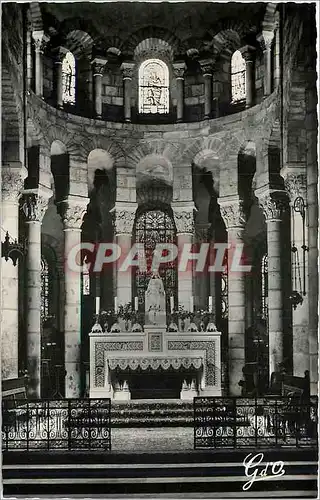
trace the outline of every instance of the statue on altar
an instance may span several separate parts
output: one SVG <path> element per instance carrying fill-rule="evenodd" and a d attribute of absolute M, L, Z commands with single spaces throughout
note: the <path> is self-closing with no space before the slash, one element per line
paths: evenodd
<path fill-rule="evenodd" d="M 166 303 L 164 287 L 163 282 L 161 278 L 158 274 L 153 274 L 149 282 L 145 296 L 145 304 L 146 324 L 153 325 L 160 325 L 162 326 L 166 324 Z"/>

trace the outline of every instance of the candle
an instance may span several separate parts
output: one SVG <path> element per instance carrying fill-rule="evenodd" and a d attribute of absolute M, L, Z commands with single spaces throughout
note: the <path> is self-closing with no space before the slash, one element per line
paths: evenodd
<path fill-rule="evenodd" d="M 194 300 L 193 296 L 190 296 L 190 312 L 193 312 L 194 310 Z"/>
<path fill-rule="evenodd" d="M 170 308 L 172 314 L 174 310 L 174 298 L 172 295 L 170 298 Z"/>
<path fill-rule="evenodd" d="M 209 296 L 209 300 L 208 307 L 210 313 L 212 313 L 212 306 L 213 302 L 212 300 L 212 296 Z"/>
<path fill-rule="evenodd" d="M 115 297 L 114 300 L 114 312 L 117 313 L 118 311 L 117 301 L 117 297 Z"/>
<path fill-rule="evenodd" d="M 96 305 L 95 303 L 96 307 L 96 315 L 98 315 L 100 311 L 100 297 L 96 297 Z"/>
<path fill-rule="evenodd" d="M 138 299 L 137 295 L 134 299 L 134 307 L 135 311 L 138 311 Z"/>

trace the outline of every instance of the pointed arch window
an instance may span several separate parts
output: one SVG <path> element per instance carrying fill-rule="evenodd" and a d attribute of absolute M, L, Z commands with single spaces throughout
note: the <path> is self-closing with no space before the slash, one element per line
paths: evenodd
<path fill-rule="evenodd" d="M 156 59 L 148 59 L 141 64 L 139 70 L 139 113 L 148 114 L 157 114 L 155 113 L 164 114 L 169 113 L 169 71 L 167 65 L 162 60 Z"/>
<path fill-rule="evenodd" d="M 246 68 L 245 61 L 242 56 L 241 52 L 238 50 L 233 53 L 231 60 L 231 88 L 232 102 L 237 102 L 242 100 L 246 98 L 246 89 L 245 74 Z"/>
<path fill-rule="evenodd" d="M 268 257 L 266 253 L 262 258 L 261 265 L 261 313 L 262 319 L 266 320 L 268 316 Z"/>
<path fill-rule="evenodd" d="M 41 316 L 42 320 L 44 320 L 48 318 L 49 314 L 49 269 L 48 262 L 42 256 L 41 261 Z"/>
<path fill-rule="evenodd" d="M 66 103 L 74 105 L 76 101 L 76 67 L 75 58 L 69 50 L 63 59 L 62 64 L 62 84 L 63 88 L 62 95 L 62 99 L 63 103 Z"/>

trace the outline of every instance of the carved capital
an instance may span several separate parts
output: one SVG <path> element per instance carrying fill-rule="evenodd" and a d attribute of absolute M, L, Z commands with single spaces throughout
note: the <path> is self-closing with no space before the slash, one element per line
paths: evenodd
<path fill-rule="evenodd" d="M 274 33 L 273 31 L 265 30 L 257 36 L 257 40 L 259 43 L 263 51 L 266 51 L 271 50 L 272 43 L 274 38 Z"/>
<path fill-rule="evenodd" d="M 36 53 L 37 52 L 43 53 L 47 44 L 50 39 L 50 37 L 45 34 L 44 31 L 34 31 L 33 30 L 32 35 L 34 41 Z"/>
<path fill-rule="evenodd" d="M 93 69 L 93 76 L 99 75 L 102 76 L 104 72 L 105 67 L 108 61 L 107 59 L 101 58 L 96 58 L 91 62 Z"/>
<path fill-rule="evenodd" d="M 285 191 L 272 191 L 265 194 L 259 197 L 259 205 L 263 212 L 267 221 L 281 221 L 284 213 L 288 208 L 288 198 Z"/>
<path fill-rule="evenodd" d="M 135 66 L 134 63 L 130 62 L 123 62 L 120 68 L 122 72 L 123 78 L 124 79 L 132 79 L 134 67 Z"/>
<path fill-rule="evenodd" d="M 135 218 L 136 212 L 136 207 L 114 207 L 111 211 L 113 216 L 113 220 L 115 235 L 126 234 L 132 235 L 133 226 Z"/>
<path fill-rule="evenodd" d="M 242 55 L 242 56 L 246 62 L 253 62 L 254 60 L 255 54 L 255 50 L 256 50 L 253 46 L 247 45 L 239 49 Z"/>
<path fill-rule="evenodd" d="M 223 198 L 219 198 L 218 201 L 220 208 L 220 212 L 223 219 L 225 223 L 227 230 L 234 228 L 242 230 L 245 226 L 247 218 L 244 201 L 237 197 L 227 197 Z"/>
<path fill-rule="evenodd" d="M 184 234 L 193 234 L 195 229 L 194 222 L 194 208 L 185 209 L 181 208 L 177 208 L 173 209 L 174 218 L 177 230 L 177 233 Z"/>
<path fill-rule="evenodd" d="M 284 179 L 285 188 L 292 202 L 298 197 L 300 196 L 305 199 L 307 194 L 307 178 L 306 173 L 288 173 Z"/>
<path fill-rule="evenodd" d="M 80 229 L 83 222 L 83 216 L 85 215 L 89 201 L 89 198 L 75 198 L 69 197 L 64 201 L 57 203 L 58 211 L 63 221 L 64 229 Z"/>
<path fill-rule="evenodd" d="M 173 63 L 173 72 L 176 79 L 184 79 L 184 75 L 186 68 L 186 63 L 183 61 L 179 62 L 177 62 Z"/>
<path fill-rule="evenodd" d="M 49 200 L 52 195 L 52 191 L 47 189 L 44 193 L 39 190 L 31 191 L 33 190 L 25 190 L 23 194 L 23 200 L 22 209 L 26 218 L 26 222 L 39 222 L 41 223 L 46 212 Z"/>
<path fill-rule="evenodd" d="M 214 68 L 214 60 L 212 59 L 203 59 L 199 61 L 199 62 L 203 76 L 212 76 Z"/>
<path fill-rule="evenodd" d="M 24 179 L 27 177 L 27 170 L 19 164 L 20 165 L 16 167 L 8 166 L 3 166 L 1 175 L 2 179 L 2 201 L 4 202 L 9 201 L 14 202 L 18 202 L 19 197 L 23 188 Z"/>

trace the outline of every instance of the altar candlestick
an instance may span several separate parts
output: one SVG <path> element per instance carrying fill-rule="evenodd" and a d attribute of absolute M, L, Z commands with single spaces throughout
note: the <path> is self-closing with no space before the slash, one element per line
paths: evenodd
<path fill-rule="evenodd" d="M 170 298 L 170 308 L 172 314 L 174 310 L 174 298 L 172 295 Z"/>
<path fill-rule="evenodd" d="M 118 312 L 117 297 L 115 297 L 114 300 L 114 312 L 116 313 Z"/>
<path fill-rule="evenodd" d="M 190 296 L 190 312 L 194 312 L 194 300 L 193 296 Z"/>
<path fill-rule="evenodd" d="M 210 313 L 212 313 L 212 307 L 213 303 L 212 296 L 209 296 L 209 300 L 208 307 Z"/>
<path fill-rule="evenodd" d="M 95 303 L 96 309 L 96 315 L 98 315 L 100 311 L 100 297 L 96 297 L 96 305 Z"/>
<path fill-rule="evenodd" d="M 138 299 L 137 295 L 134 299 L 134 308 L 137 313 L 138 310 Z"/>

